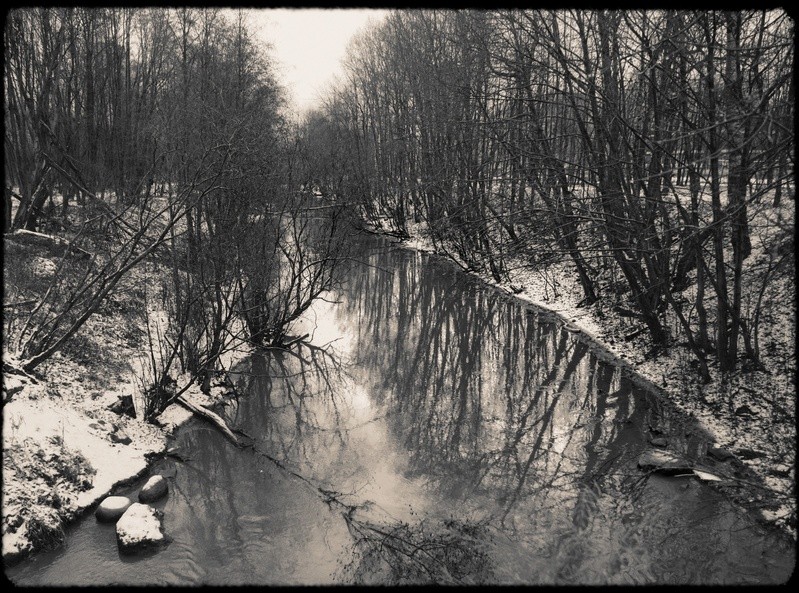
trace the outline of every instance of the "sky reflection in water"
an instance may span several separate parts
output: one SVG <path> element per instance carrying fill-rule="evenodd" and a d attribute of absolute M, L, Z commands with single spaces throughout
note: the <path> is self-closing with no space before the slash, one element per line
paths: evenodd
<path fill-rule="evenodd" d="M 794 548 L 765 532 L 718 493 L 693 478 L 646 476 L 635 465 L 650 429 L 669 436 L 669 448 L 689 456 L 701 453 L 706 434 L 626 377 L 577 335 L 564 331 L 553 316 L 510 300 L 434 257 L 392 247 L 371 237 L 363 245 L 367 261 L 349 265 L 342 288 L 316 304 L 294 330 L 313 333 L 315 347 L 256 356 L 241 368 L 236 382 L 243 396 L 225 408 L 230 423 L 256 438 L 256 451 L 237 451 L 209 426 L 199 423 L 181 432 L 176 444 L 190 459 L 186 464 L 164 459 L 158 468 L 173 475 L 169 500 L 163 502 L 166 529 L 173 541 L 165 550 L 134 562 L 119 562 L 111 532 L 88 519 L 70 531 L 67 549 L 33 558 L 9 575 L 27 583 L 313 584 L 335 582 L 393 583 L 420 582 L 561 584 L 782 582 L 792 571 Z"/>

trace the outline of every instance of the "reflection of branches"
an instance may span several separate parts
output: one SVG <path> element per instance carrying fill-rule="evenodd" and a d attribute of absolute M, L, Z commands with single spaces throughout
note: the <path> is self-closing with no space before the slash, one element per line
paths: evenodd
<path fill-rule="evenodd" d="M 352 561 L 344 567 L 343 573 L 356 583 L 375 582 L 392 585 L 420 583 L 456 584 L 483 583 L 491 576 L 490 560 L 485 550 L 487 527 L 486 522 L 459 521 L 452 519 L 445 521 L 422 520 L 414 524 L 400 521 L 388 524 L 375 523 L 355 517 L 357 509 L 353 507 L 343 514 L 350 533 L 355 541 L 353 548 L 355 555 Z"/>
<path fill-rule="evenodd" d="M 252 358 L 249 390 L 252 395 L 244 405 L 237 408 L 235 421 L 246 427 L 257 424 L 256 432 L 263 441 L 269 441 L 271 449 L 281 451 L 282 459 L 291 459 L 298 463 L 305 461 L 313 461 L 314 449 L 319 446 L 317 439 L 320 435 L 330 433 L 326 426 L 334 426 L 333 434 L 340 444 L 344 445 L 344 433 L 335 428 L 344 425 L 341 408 L 343 399 L 340 387 L 347 376 L 345 364 L 337 356 L 332 348 L 301 342 L 294 351 L 271 350 Z M 329 449 L 332 443 L 327 442 L 324 446 Z"/>
<path fill-rule="evenodd" d="M 610 381 L 619 376 L 617 370 L 598 361 L 579 338 L 562 330 L 555 319 L 507 301 L 446 266 L 399 252 L 377 256 L 371 261 L 395 269 L 392 276 L 373 269 L 363 269 L 347 287 L 349 291 L 343 305 L 357 321 L 360 362 L 368 368 L 381 370 L 375 377 L 383 386 L 376 396 L 388 398 L 392 429 L 412 452 L 410 473 L 435 478 L 439 487 L 465 497 L 479 487 L 498 490 L 493 498 L 503 501 L 500 515 L 505 519 L 519 501 L 544 505 L 548 492 L 557 491 L 556 504 L 562 505 L 564 496 L 579 496 L 580 482 L 591 483 L 598 473 L 609 470 L 622 459 L 622 422 L 629 420 L 630 384 L 611 394 Z M 598 421 L 614 411 L 616 422 L 600 427 Z M 572 410 L 580 415 L 573 421 Z"/>
<path fill-rule="evenodd" d="M 559 364 L 567 352 L 568 341 L 566 334 L 562 333 L 560 337 L 560 341 L 556 351 L 554 361 L 547 375 L 536 387 L 532 398 L 530 398 L 525 410 L 519 414 L 517 418 L 509 417 L 509 426 L 518 425 L 512 441 L 504 448 L 509 451 L 515 451 L 525 436 L 544 419 L 542 415 L 528 425 L 528 421 L 533 411 L 539 409 L 543 398 L 557 378 L 560 370 Z M 569 374 L 569 369 L 573 370 L 571 363 L 564 375 L 564 380 Z"/>
<path fill-rule="evenodd" d="M 355 557 L 345 566 L 342 577 L 359 582 L 369 579 L 396 584 L 420 582 L 437 583 L 465 583 L 484 582 L 490 574 L 489 556 L 485 550 L 486 522 L 457 520 L 437 521 L 424 520 L 413 524 L 395 519 L 382 509 L 388 520 L 363 518 L 362 514 L 379 506 L 369 501 L 358 503 L 344 502 L 350 496 L 321 485 L 318 481 L 292 468 L 284 461 L 279 459 L 256 444 L 251 450 L 256 456 L 264 459 L 311 490 L 327 506 L 340 512 L 354 541 L 352 548 Z M 217 501 L 223 505 L 229 505 L 232 515 L 236 517 L 234 501 Z M 226 468 L 226 473 L 230 473 L 229 464 L 223 463 L 216 466 Z M 232 481 L 232 477 L 226 474 L 224 484 Z M 206 501 L 214 492 L 207 492 Z M 233 536 L 239 538 L 237 529 Z M 207 484 L 217 483 L 214 479 Z"/>
<path fill-rule="evenodd" d="M 506 506 L 501 518 L 500 523 L 504 523 L 505 519 L 518 498 L 523 486 L 524 486 L 532 462 L 538 457 L 545 432 L 540 429 L 537 439 L 531 448 L 527 461 L 521 469 L 517 470 L 518 476 L 517 486 L 514 492 Z M 541 418 L 540 421 L 542 425 L 551 420 L 554 409 L 558 402 L 560 395 L 556 395 L 553 399 L 549 407 Z"/>

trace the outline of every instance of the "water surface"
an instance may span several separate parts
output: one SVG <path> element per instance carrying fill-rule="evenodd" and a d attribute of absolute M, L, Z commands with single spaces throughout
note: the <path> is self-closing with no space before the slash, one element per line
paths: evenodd
<path fill-rule="evenodd" d="M 579 334 L 565 331 L 557 318 L 489 288 L 436 257 L 400 249 L 376 238 L 365 238 L 361 260 L 345 269 L 342 287 L 316 303 L 294 331 L 313 334 L 313 346 L 255 356 L 239 368 L 236 380 L 240 397 L 225 407 L 228 422 L 255 438 L 254 450 L 237 450 L 212 427 L 199 421 L 180 431 L 174 445 L 188 461 L 162 460 L 154 469 L 170 476 L 170 497 L 158 503 L 171 544 L 156 553 L 134 558 L 119 557 L 112 527 L 97 524 L 91 515 L 68 530 L 66 547 L 36 556 L 6 572 L 18 584 L 291 584 L 428 582 L 534 584 L 678 583 L 769 583 L 786 581 L 794 566 L 794 544 L 760 525 L 719 490 L 688 476 L 668 477 L 642 472 L 635 461 L 653 436 L 667 437 L 669 450 L 703 460 L 708 435 L 626 374 Z"/>

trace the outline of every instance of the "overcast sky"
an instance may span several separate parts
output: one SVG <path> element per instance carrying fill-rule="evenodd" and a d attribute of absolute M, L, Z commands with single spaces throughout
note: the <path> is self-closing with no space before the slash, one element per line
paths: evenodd
<path fill-rule="evenodd" d="M 378 22 L 387 14 L 388 10 L 376 9 L 255 9 L 250 11 L 251 21 L 260 38 L 270 43 L 273 49 L 270 53 L 277 61 L 278 73 L 293 98 L 298 111 L 302 112 L 315 104 L 318 97 L 334 74 L 341 72 L 339 65 L 351 37 L 371 19 Z"/>

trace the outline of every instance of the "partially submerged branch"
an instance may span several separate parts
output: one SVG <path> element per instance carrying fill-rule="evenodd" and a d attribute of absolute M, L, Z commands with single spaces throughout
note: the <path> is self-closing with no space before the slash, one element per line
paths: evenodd
<path fill-rule="evenodd" d="M 254 443 L 242 440 L 229 428 L 224 420 L 216 413 L 204 407 L 196 405 L 181 395 L 175 401 L 195 414 L 214 424 L 224 435 L 228 439 L 238 448 L 252 447 Z"/>

